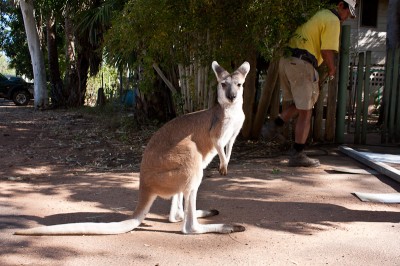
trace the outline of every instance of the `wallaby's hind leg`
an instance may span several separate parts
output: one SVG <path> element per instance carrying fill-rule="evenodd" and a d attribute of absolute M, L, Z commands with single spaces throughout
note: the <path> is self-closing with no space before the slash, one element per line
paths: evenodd
<path fill-rule="evenodd" d="M 169 222 L 173 222 L 171 223 L 183 221 L 184 217 L 183 198 L 183 193 L 178 193 L 172 197 L 171 203 L 171 207 L 169 217 Z M 218 210 L 213 209 L 211 210 L 196 210 L 196 217 L 198 218 L 202 218 L 214 216 L 219 214 Z"/>
<path fill-rule="evenodd" d="M 197 220 L 196 208 L 196 204 L 197 192 L 198 188 L 196 188 L 185 194 L 185 214 L 183 227 L 182 232 L 185 234 L 194 234 L 211 233 L 209 232 L 218 233 L 225 233 L 240 232 L 245 231 L 245 227 L 239 225 L 219 224 L 199 224 Z"/>
<path fill-rule="evenodd" d="M 169 217 L 169 221 L 173 223 L 182 221 L 184 216 L 183 201 L 183 193 L 178 193 L 173 196 L 171 202 L 171 207 Z"/>

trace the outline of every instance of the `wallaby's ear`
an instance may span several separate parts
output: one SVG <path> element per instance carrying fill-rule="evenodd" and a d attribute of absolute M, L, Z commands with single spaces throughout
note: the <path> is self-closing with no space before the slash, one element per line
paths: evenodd
<path fill-rule="evenodd" d="M 212 68 L 214 71 L 218 81 L 220 81 L 226 77 L 226 76 L 230 74 L 215 61 L 213 61 L 212 64 Z"/>
<path fill-rule="evenodd" d="M 243 75 L 243 79 L 244 77 L 245 79 L 250 70 L 250 64 L 246 61 L 235 71 L 238 72 Z"/>

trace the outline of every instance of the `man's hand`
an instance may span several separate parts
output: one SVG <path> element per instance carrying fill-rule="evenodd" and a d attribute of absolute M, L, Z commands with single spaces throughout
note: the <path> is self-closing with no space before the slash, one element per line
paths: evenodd
<path fill-rule="evenodd" d="M 334 54 L 335 52 L 332 50 L 321 50 L 321 53 L 324 61 L 328 68 L 328 74 L 330 81 L 332 76 L 333 78 L 331 79 L 333 79 L 336 73 L 336 68 Z"/>

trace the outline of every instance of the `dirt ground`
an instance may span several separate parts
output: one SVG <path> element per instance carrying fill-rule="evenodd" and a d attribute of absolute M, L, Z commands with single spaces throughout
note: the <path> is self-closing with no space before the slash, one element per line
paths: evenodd
<path fill-rule="evenodd" d="M 123 133 L 90 114 L 73 111 L 36 111 L 31 107 L 16 107 L 10 102 L 0 99 L 0 265 L 261 265 L 400 265 L 400 204 L 363 203 L 351 193 L 358 192 L 391 193 L 400 191 L 400 185 L 383 175 L 361 174 L 347 174 L 331 171 L 332 167 L 345 167 L 366 169 L 367 167 L 339 152 L 336 145 L 316 145 L 308 148 L 309 156 L 320 158 L 321 166 L 313 169 L 287 167 L 287 153 L 269 143 L 239 141 L 235 144 L 227 176 L 218 175 L 216 158 L 206 171 L 198 196 L 198 209 L 219 209 L 219 216 L 201 219 L 202 223 L 237 223 L 247 227 L 245 232 L 229 234 L 182 235 L 180 223 L 168 223 L 169 201 L 157 199 L 144 223 L 137 229 L 127 234 L 108 236 L 62 236 L 30 237 L 12 235 L 18 229 L 60 223 L 90 221 L 118 221 L 129 217 L 137 203 L 140 158 L 151 131 L 143 130 L 129 136 L 129 142 L 117 140 Z M 398 147 L 385 147 L 385 152 L 399 153 Z"/>

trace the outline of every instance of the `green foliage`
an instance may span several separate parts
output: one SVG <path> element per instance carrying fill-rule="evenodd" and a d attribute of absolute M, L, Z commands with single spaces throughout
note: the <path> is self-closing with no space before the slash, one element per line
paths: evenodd
<path fill-rule="evenodd" d="M 0 50 L 0 73 L 3 74 L 15 75 L 15 70 L 9 67 L 9 64 L 7 59 L 5 55 Z"/>
<path fill-rule="evenodd" d="M 0 49 L 4 51 L 5 55 L 10 59 L 9 64 L 10 67 L 15 69 L 17 75 L 25 75 L 28 79 L 33 79 L 33 75 L 31 59 L 27 43 L 25 31 L 22 16 L 20 9 L 14 6 L 7 4 L 2 3 L 1 18 L 0 24 L 1 24 L 2 31 L 0 35 Z"/>
<path fill-rule="evenodd" d="M 255 1 L 251 7 L 252 17 L 252 35 L 261 37 L 257 41 L 259 53 L 267 60 L 269 60 L 275 56 L 280 56 L 289 39 L 292 35 L 295 29 L 300 25 L 304 23 L 321 8 L 324 6 L 319 0 L 311 0 L 307 1 L 297 0 L 290 0 L 286 1 L 269 1 L 268 5 L 266 2 Z"/>
<path fill-rule="evenodd" d="M 108 65 L 103 65 L 99 73 L 95 76 L 89 77 L 87 84 L 86 97 L 86 102 L 89 106 L 93 106 L 96 104 L 98 88 L 103 87 L 107 99 L 112 100 L 119 95 L 117 94 L 119 82 L 117 70 L 115 68 Z"/>
<path fill-rule="evenodd" d="M 278 54 L 286 44 L 294 29 L 303 22 L 318 9 L 322 7 L 320 0 L 301 0 L 275 1 L 244 0 L 240 1 L 222 0 L 217 1 L 207 0 L 129 0 L 121 13 L 115 15 L 111 30 L 105 35 L 105 45 L 108 59 L 117 65 L 123 63 L 135 68 L 136 64 L 140 64 L 148 78 L 153 77 L 148 72 L 154 72 L 151 68 L 153 62 L 157 62 L 161 66 L 181 63 L 185 65 L 195 62 L 199 62 L 204 65 L 209 65 L 211 61 L 217 59 L 221 64 L 225 65 L 246 60 L 251 52 L 257 51 L 267 60 Z"/>
<path fill-rule="evenodd" d="M 73 15 L 72 20 L 75 24 L 75 29 L 81 36 L 85 36 L 91 45 L 84 49 L 85 52 L 91 52 L 90 67 L 92 74 L 98 73 L 95 65 L 101 63 L 101 55 L 104 51 L 108 62 L 120 69 L 134 70 L 140 77 L 141 92 L 153 90 L 155 76 L 152 66 L 155 61 L 163 69 L 173 69 L 178 63 L 187 66 L 194 63 L 208 67 L 211 61 L 217 60 L 220 64 L 234 68 L 236 64 L 248 59 L 250 54 L 261 54 L 267 61 L 280 54 L 282 49 L 295 28 L 302 23 L 319 8 L 324 7 L 320 0 L 263 0 L 244 0 L 240 1 L 224 0 L 92 0 L 35 0 L 36 15 L 42 19 L 42 26 L 47 15 L 51 13 L 56 17 L 59 40 L 59 57 L 61 72 L 65 74 L 64 35 L 64 16 L 66 8 Z M 10 59 L 10 65 L 15 68 L 18 74 L 24 74 L 32 78 L 32 70 L 21 13 L 18 7 L 10 5 L 8 1 L 2 0 L 0 4 L 2 15 L 0 21 L 0 47 Z M 98 84 L 88 84 L 98 90 Z"/>
<path fill-rule="evenodd" d="M 0 33 L 0 47 L 10 60 L 10 67 L 15 68 L 17 75 L 26 75 L 29 79 L 33 79 L 33 73 L 31 59 L 28 46 L 22 14 L 19 6 L 3 2 L 1 6 L 1 16 L 0 25 L 2 30 Z M 42 46 L 45 59 L 47 61 L 46 42 L 44 33 L 46 29 L 44 26 L 45 21 L 43 21 L 46 12 L 50 12 L 52 7 L 57 16 L 57 20 L 59 23 L 57 27 L 57 33 L 59 60 L 61 72 L 65 72 L 65 60 L 63 34 L 63 27 L 61 17 L 62 7 L 63 1 L 51 0 L 39 0 L 35 2 L 35 13 L 37 17 L 37 21 L 41 21 L 43 27 L 39 30 L 43 32 Z"/>

